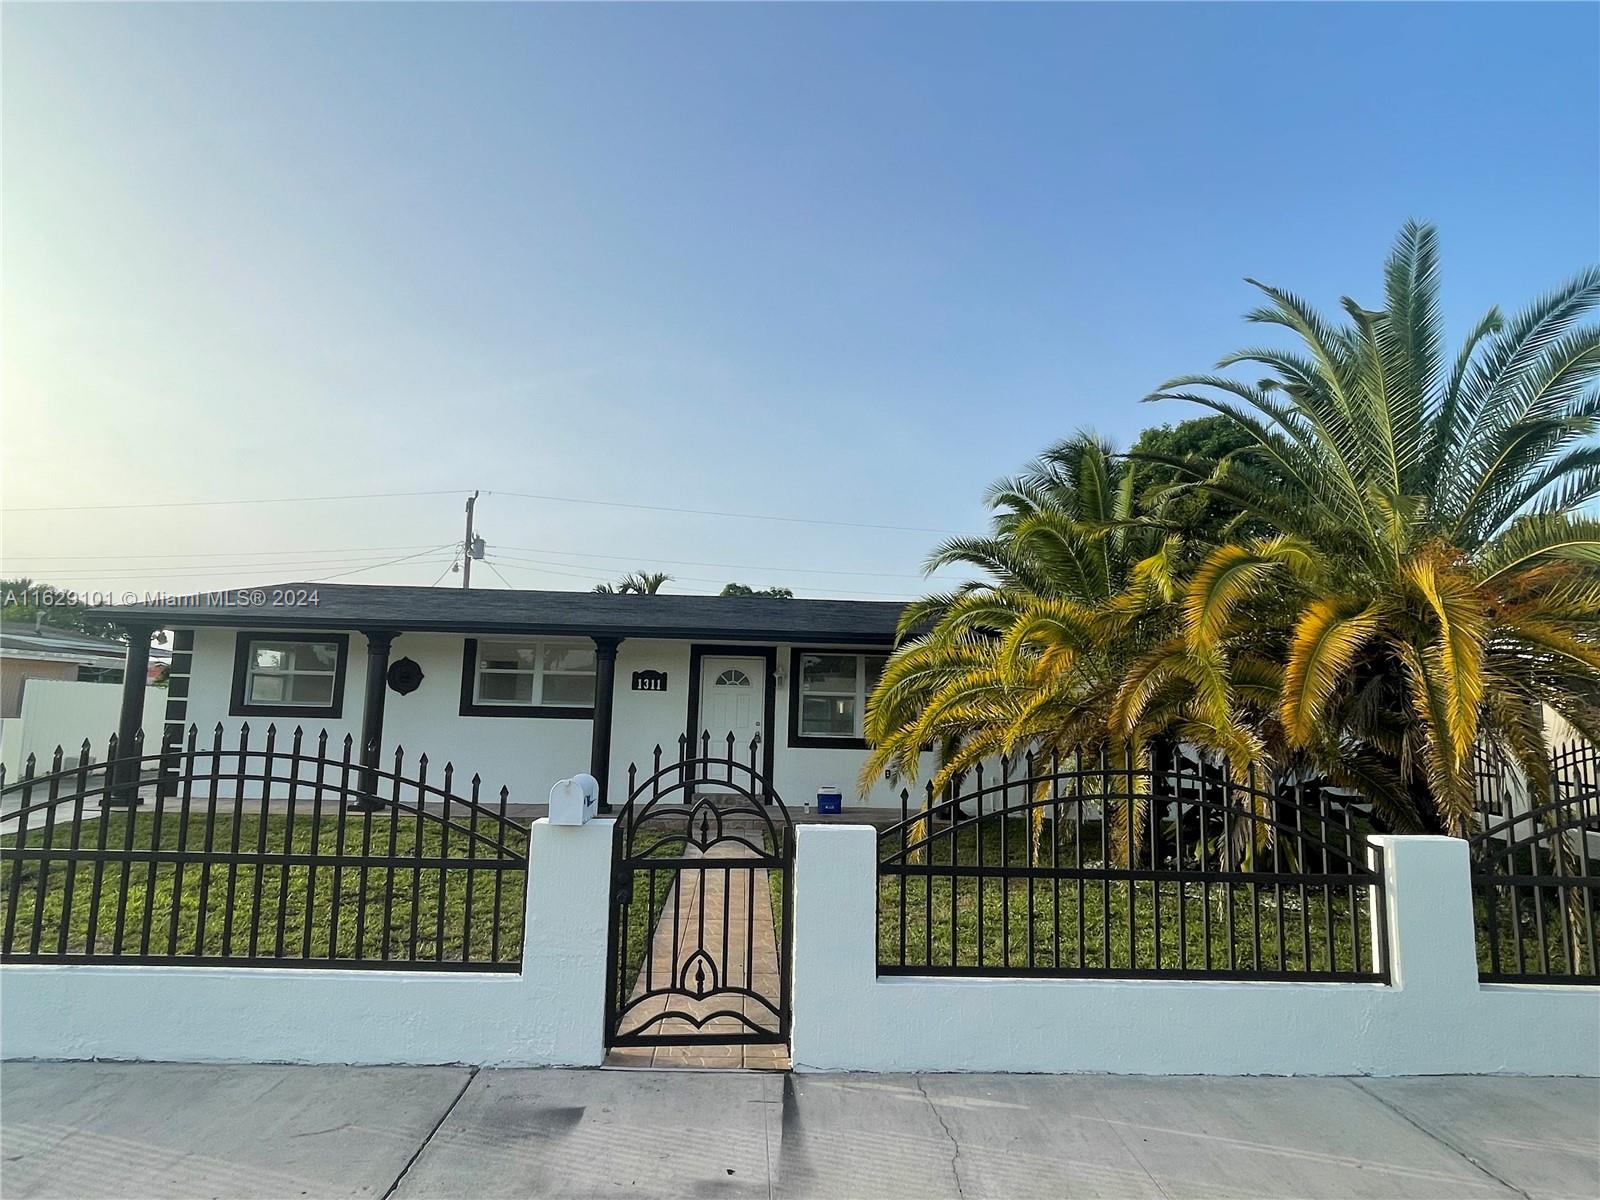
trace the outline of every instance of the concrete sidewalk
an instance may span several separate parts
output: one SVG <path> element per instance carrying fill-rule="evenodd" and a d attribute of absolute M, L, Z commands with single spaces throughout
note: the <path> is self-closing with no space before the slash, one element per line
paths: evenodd
<path fill-rule="evenodd" d="M 1238 1079 L 1077 1076 L 848 1076 L 666 1071 L 592 1071 L 12 1063 L 0 1067 L 0 1191 L 7 1197 L 345 1196 L 398 1197 L 562 1196 L 1151 1197 L 1593 1197 L 1600 1194 L 1600 1080 L 1496 1078 L 1342 1079 Z"/>

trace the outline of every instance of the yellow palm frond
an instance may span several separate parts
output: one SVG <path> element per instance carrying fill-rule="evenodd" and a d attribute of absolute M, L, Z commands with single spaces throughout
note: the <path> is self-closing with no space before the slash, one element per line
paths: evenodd
<path fill-rule="evenodd" d="M 1209 555 L 1193 575 L 1183 601 L 1185 627 L 1191 645 L 1197 647 L 1215 646 L 1227 626 L 1234 609 L 1240 602 L 1260 590 L 1267 580 L 1283 568 L 1293 575 L 1307 575 L 1312 569 L 1311 556 L 1293 539 L 1271 538 L 1243 544 L 1233 543 L 1223 545 Z"/>
<path fill-rule="evenodd" d="M 1437 624 L 1436 636 L 1427 650 L 1432 681 L 1442 694 L 1446 721 L 1442 731 L 1453 771 L 1466 761 L 1476 739 L 1484 689 L 1484 659 L 1488 625 L 1485 603 L 1473 581 L 1463 573 L 1440 566 L 1437 555 L 1427 554 L 1412 558 L 1407 565 L 1407 579 L 1429 605 Z"/>
<path fill-rule="evenodd" d="M 1358 653 L 1379 627 L 1379 612 L 1376 605 L 1365 605 L 1352 597 L 1330 597 L 1315 601 L 1303 611 L 1294 631 L 1283 676 L 1280 716 L 1289 744 L 1305 749 L 1320 739 L 1320 722 L 1325 708 Z"/>

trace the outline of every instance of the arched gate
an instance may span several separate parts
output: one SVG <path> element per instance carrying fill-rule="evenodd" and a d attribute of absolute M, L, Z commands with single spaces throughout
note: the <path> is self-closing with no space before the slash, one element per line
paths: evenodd
<path fill-rule="evenodd" d="M 607 1044 L 613 1047 L 712 1044 L 788 1044 L 790 1021 L 793 826 L 786 808 L 758 768 L 759 734 L 748 746 L 748 762 L 737 756 L 733 734 L 714 748 L 708 733 L 697 746 L 680 737 L 677 760 L 664 764 L 659 745 L 643 779 L 636 763 L 628 772 L 628 798 L 617 818 L 613 858 L 607 985 Z"/>

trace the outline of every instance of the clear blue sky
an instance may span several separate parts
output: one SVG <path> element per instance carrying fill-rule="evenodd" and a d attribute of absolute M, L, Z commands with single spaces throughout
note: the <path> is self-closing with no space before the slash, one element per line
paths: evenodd
<path fill-rule="evenodd" d="M 1121 5 L 1037 7 L 6 6 L 3 18 L 5 507 L 479 488 L 955 530 L 980 527 L 982 488 L 1053 440 L 1088 425 L 1124 445 L 1145 425 L 1190 414 L 1137 402 L 1161 381 L 1253 340 L 1245 274 L 1287 285 L 1331 308 L 1345 292 L 1372 302 L 1385 248 L 1407 216 L 1436 221 L 1443 237 L 1447 313 L 1455 334 L 1493 302 L 1514 308 L 1600 255 L 1600 6 L 1588 5 Z M 449 495 L 359 502 L 6 515 L 4 569 L 86 587 L 235 585 L 335 573 L 459 537 L 460 499 Z M 558 567 L 501 564 L 517 586 L 573 587 L 667 558 L 783 569 L 674 566 L 679 591 L 710 591 L 729 577 L 814 594 L 911 594 L 932 534 L 694 517 L 490 496 L 480 506 L 491 550 Z M 349 578 L 428 584 L 449 561 L 426 557 Z"/>

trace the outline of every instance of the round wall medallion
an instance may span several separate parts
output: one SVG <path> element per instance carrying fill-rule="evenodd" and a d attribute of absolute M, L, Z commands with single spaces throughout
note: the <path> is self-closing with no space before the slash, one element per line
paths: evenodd
<path fill-rule="evenodd" d="M 398 694 L 405 695 L 416 690 L 424 678 L 424 673 L 418 663 L 408 657 L 393 662 L 387 673 L 387 685 Z"/>

